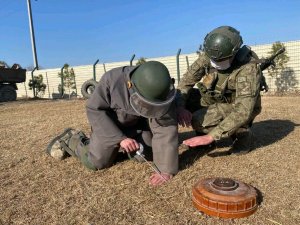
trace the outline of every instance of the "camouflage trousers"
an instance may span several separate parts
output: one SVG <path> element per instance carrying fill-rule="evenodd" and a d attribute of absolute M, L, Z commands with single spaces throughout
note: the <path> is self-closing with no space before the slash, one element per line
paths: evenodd
<path fill-rule="evenodd" d="M 196 88 L 191 94 L 190 98 L 187 103 L 187 109 L 193 113 L 192 122 L 192 126 L 195 131 L 200 134 L 207 134 L 229 115 L 234 109 L 234 105 L 227 103 L 217 103 L 210 105 L 207 107 L 201 107 L 201 96 L 199 91 Z M 258 100 L 250 119 L 247 123 L 237 129 L 236 133 L 238 133 L 244 131 L 252 126 L 252 123 L 255 117 L 260 113 L 261 109 L 261 100 L 259 95 Z M 235 133 L 229 133 L 228 136 L 235 134 Z"/>
<path fill-rule="evenodd" d="M 192 122 L 192 126 L 195 131 L 200 134 L 207 134 L 223 120 L 229 115 L 233 108 L 234 107 L 230 104 L 220 103 L 216 103 L 212 105 L 207 107 L 204 107 L 198 110 L 193 113 Z M 246 124 L 241 127 L 242 128 L 247 128 L 251 127 L 252 123 L 253 120 L 255 116 L 253 116 L 253 119 Z M 228 134 L 229 136 L 233 134 Z"/>

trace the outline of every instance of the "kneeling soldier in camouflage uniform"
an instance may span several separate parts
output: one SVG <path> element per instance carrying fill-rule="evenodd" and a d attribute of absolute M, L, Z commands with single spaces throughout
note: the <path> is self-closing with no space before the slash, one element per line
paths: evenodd
<path fill-rule="evenodd" d="M 178 85 L 177 111 L 178 121 L 180 125 L 185 126 L 191 125 L 199 136 L 185 140 L 183 144 L 193 147 L 204 145 L 208 145 L 222 138 L 231 137 L 234 142 L 229 152 L 239 154 L 246 153 L 251 150 L 253 143 L 253 137 L 250 128 L 254 119 L 261 111 L 260 83 L 261 77 L 261 71 L 259 67 L 257 55 L 247 46 L 241 47 L 243 42 L 238 30 L 228 26 L 223 26 L 215 29 L 206 36 L 204 42 L 204 54 L 200 54 L 199 58 L 190 66 Z M 198 88 L 193 88 L 195 84 Z"/>
<path fill-rule="evenodd" d="M 128 153 L 132 153 L 140 149 L 140 143 L 146 148 L 153 151 L 153 161 L 162 174 L 154 173 L 150 178 L 151 185 L 160 185 L 172 178 L 178 171 L 178 130 L 175 106 L 175 100 L 176 90 L 167 68 L 162 63 L 154 61 L 150 61 L 138 66 L 127 66 L 113 69 L 105 73 L 97 85 L 93 94 L 88 100 L 86 105 L 87 115 L 92 131 L 90 139 L 86 137 L 83 132 L 68 129 L 60 135 L 52 140 L 47 149 L 48 153 L 53 157 L 62 159 L 65 154 L 75 156 L 89 169 L 96 170 L 108 167 L 114 163 L 117 154 L 121 149 Z"/>

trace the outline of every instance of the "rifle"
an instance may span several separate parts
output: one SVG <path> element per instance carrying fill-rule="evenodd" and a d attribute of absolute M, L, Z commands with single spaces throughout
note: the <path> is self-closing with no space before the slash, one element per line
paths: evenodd
<path fill-rule="evenodd" d="M 283 48 L 279 49 L 275 54 L 265 59 L 260 59 L 261 63 L 260 62 L 260 67 L 261 71 L 265 70 L 266 69 L 271 65 L 275 67 L 275 63 L 274 60 L 278 55 L 282 54 L 285 50 L 284 46 Z M 260 85 L 261 92 L 262 91 L 268 92 L 268 85 L 266 83 L 265 77 L 262 74 Z"/>
<path fill-rule="evenodd" d="M 270 56 L 270 57 L 265 59 L 261 59 L 262 63 L 261 61 L 260 67 L 261 71 L 262 71 L 266 69 L 270 66 L 272 65 L 275 66 L 275 64 L 274 60 L 278 55 L 282 54 L 285 50 L 284 46 L 283 48 L 279 49 L 275 54 Z"/>

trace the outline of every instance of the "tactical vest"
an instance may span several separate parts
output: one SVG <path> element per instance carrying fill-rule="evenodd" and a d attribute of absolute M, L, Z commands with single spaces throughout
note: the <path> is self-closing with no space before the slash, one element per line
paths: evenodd
<path fill-rule="evenodd" d="M 201 96 L 201 105 L 206 107 L 215 103 L 233 103 L 235 99 L 235 94 L 236 90 L 235 83 L 235 78 L 239 71 L 240 67 L 248 63 L 258 63 L 258 58 L 255 53 L 251 51 L 250 47 L 245 45 L 240 49 L 236 55 L 234 60 L 230 68 L 223 71 L 219 71 L 214 68 L 210 66 L 206 67 L 204 76 L 197 85 L 199 89 Z"/>

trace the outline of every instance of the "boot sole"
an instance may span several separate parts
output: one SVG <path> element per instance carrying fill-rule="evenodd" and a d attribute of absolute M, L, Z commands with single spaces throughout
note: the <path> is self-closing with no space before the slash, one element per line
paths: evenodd
<path fill-rule="evenodd" d="M 46 149 L 46 153 L 50 155 L 51 155 L 51 150 L 56 141 L 60 141 L 58 140 L 60 139 L 67 134 L 72 130 L 74 129 L 71 128 L 66 128 L 68 129 L 64 129 L 66 130 L 61 134 L 52 139 L 50 143 L 48 145 Z"/>

